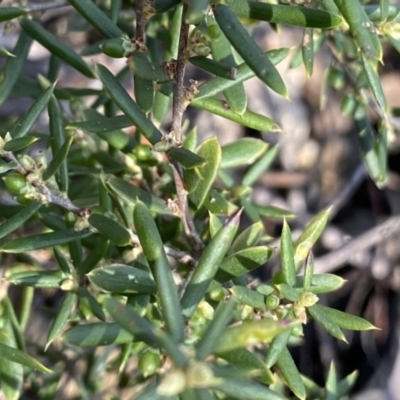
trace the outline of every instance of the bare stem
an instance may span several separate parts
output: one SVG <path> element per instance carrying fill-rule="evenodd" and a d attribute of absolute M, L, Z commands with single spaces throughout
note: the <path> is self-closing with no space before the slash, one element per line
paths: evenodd
<path fill-rule="evenodd" d="M 143 16 L 143 12 L 145 0 L 136 0 L 135 6 L 136 20 L 136 39 L 143 38 L 144 38 L 145 28 L 146 22 Z"/>

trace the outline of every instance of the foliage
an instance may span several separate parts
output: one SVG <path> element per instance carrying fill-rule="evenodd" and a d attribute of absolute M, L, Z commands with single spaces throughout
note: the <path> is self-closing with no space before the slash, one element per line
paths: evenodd
<path fill-rule="evenodd" d="M 103 389 L 99 375 L 108 371 L 120 371 L 120 385 L 139 387 L 137 399 L 284 399 L 292 393 L 296 398 L 343 399 L 356 380 L 356 372 L 340 381 L 333 364 L 323 389 L 299 373 L 288 348 L 302 338 L 302 325 L 312 318 L 338 340 L 346 340 L 342 329 L 361 330 L 375 329 L 368 321 L 318 304 L 318 295 L 341 288 L 344 281 L 336 276 L 314 274 L 312 249 L 329 219 L 329 209 L 317 215 L 294 242 L 288 222 L 292 212 L 253 203 L 251 187 L 275 159 L 278 149 L 259 139 L 245 138 L 221 147 L 216 136 L 198 144 L 196 129 L 181 122 L 186 107 L 196 107 L 257 130 L 279 133 L 281 128 L 270 117 L 249 111 L 243 82 L 255 76 L 276 93 L 289 99 L 284 79 L 274 66 L 289 56 L 289 49 L 281 48 L 264 52 L 249 33 L 247 25 L 267 20 L 278 33 L 281 24 L 303 28 L 303 40 L 292 60 L 292 67 L 303 64 L 308 76 L 312 76 L 314 56 L 322 47 L 329 48 L 335 60 L 326 76 L 331 86 L 348 89 L 342 101 L 342 112 L 353 117 L 358 128 L 361 152 L 372 179 L 381 187 L 387 180 L 386 152 L 392 133 L 391 118 L 379 80 L 378 67 L 383 60 L 382 43 L 389 43 L 400 51 L 398 35 L 400 8 L 382 0 L 377 5 L 355 0 L 257 1 L 164 0 L 109 1 L 69 0 L 74 16 L 87 31 L 95 31 L 103 38 L 80 53 L 41 24 L 42 13 L 54 3 L 0 7 L 0 21 L 11 21 L 22 29 L 14 49 L 0 49 L 6 60 L 0 84 L 0 105 L 12 97 L 32 97 L 32 106 L 20 119 L 2 122 L 0 144 L 0 169 L 7 195 L 1 199 L 0 249 L 5 283 L 22 287 L 21 306 L 16 311 L 5 289 L 1 294 L 0 357 L 0 383 L 6 399 L 18 399 L 26 386 L 36 399 L 48 399 L 64 389 L 57 384 L 64 371 L 88 355 L 84 348 L 106 346 L 117 351 L 111 359 L 109 351 L 92 353 L 84 375 L 75 378 L 86 399 Z M 33 293 L 45 289 L 57 289 L 65 294 L 48 331 L 45 350 L 36 345 L 36 354 L 52 371 L 27 353 L 25 331 L 33 306 Z M 22 70 L 33 42 L 38 42 L 51 53 L 47 76 L 27 77 Z M 248 284 L 247 275 L 265 264 L 275 251 L 280 254 L 281 268 L 270 281 Z M 283 225 L 279 251 L 270 247 L 261 222 L 263 218 L 281 218 Z M 59 86 L 57 79 L 64 63 L 81 73 L 88 85 L 84 88 Z M 92 63 L 86 56 L 102 52 L 109 57 L 126 58 L 127 65 L 114 74 L 106 65 Z M 209 73 L 209 80 L 184 86 L 185 67 L 188 63 Z M 49 114 L 49 132 L 36 132 L 33 125 L 44 111 Z M 34 251 L 47 249 L 50 270 L 35 259 Z M 240 183 L 234 182 L 233 172 L 236 167 L 248 167 Z M 132 358 L 138 360 L 138 368 L 126 377 L 123 372 Z M 376 133 L 369 118 L 371 107 L 381 119 Z M 253 222 L 247 229 L 239 229 L 242 213 Z M 134 98 L 126 89 L 126 79 L 134 77 Z M 166 121 L 172 103 L 172 129 Z M 39 144 L 47 152 L 32 156 Z M 94 81 L 101 82 L 101 89 L 91 88 Z"/>

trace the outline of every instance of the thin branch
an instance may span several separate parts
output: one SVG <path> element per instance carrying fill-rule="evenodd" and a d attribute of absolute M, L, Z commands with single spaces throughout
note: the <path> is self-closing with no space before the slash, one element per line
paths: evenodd
<path fill-rule="evenodd" d="M 145 29 L 146 22 L 143 15 L 143 11 L 145 3 L 145 0 L 136 0 L 135 6 L 136 20 L 136 38 L 137 40 L 142 39 L 144 39 Z"/>
<path fill-rule="evenodd" d="M 358 252 L 371 248 L 393 236 L 400 233 L 400 216 L 397 215 L 390 218 L 384 222 L 362 234 L 343 247 L 324 256 L 320 257 L 315 260 L 315 269 L 316 273 L 323 273 L 332 272 L 350 260 L 352 256 Z"/>

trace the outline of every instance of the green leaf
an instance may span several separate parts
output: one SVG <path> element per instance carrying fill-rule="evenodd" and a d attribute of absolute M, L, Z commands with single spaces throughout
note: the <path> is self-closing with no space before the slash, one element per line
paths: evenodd
<path fill-rule="evenodd" d="M 50 144 L 53 155 L 58 153 L 66 140 L 65 135 L 63 128 L 62 121 L 62 115 L 60 107 L 58 102 L 54 95 L 49 99 L 48 108 L 49 121 L 50 139 L 51 137 Z M 69 182 L 68 177 L 68 166 L 67 159 L 64 159 L 56 175 L 57 181 L 59 185 L 60 190 L 64 192 L 68 191 Z"/>
<path fill-rule="evenodd" d="M 14 239 L 3 244 L 0 251 L 7 253 L 19 253 L 51 247 L 68 243 L 74 240 L 80 239 L 90 235 L 90 233 L 84 232 L 75 232 L 72 230 L 64 230 L 62 231 L 52 232 L 34 235 L 26 237 Z"/>
<path fill-rule="evenodd" d="M 0 343 L 0 358 L 5 359 L 14 363 L 20 364 L 34 370 L 37 370 L 44 373 L 49 373 L 53 372 L 28 354 L 8 345 Z"/>
<path fill-rule="evenodd" d="M 296 269 L 294 259 L 294 252 L 290 228 L 285 219 L 284 220 L 281 238 L 280 253 L 281 269 L 284 282 L 291 286 L 294 286 L 296 279 Z"/>
<path fill-rule="evenodd" d="M 170 10 L 182 2 L 179 0 L 153 0 L 153 6 L 157 14 L 158 13 L 164 13 Z"/>
<path fill-rule="evenodd" d="M 134 101 L 109 70 L 105 67 L 103 65 L 97 64 L 97 72 L 102 83 L 112 99 L 124 113 L 153 145 L 162 140 L 162 134 L 140 109 Z"/>
<path fill-rule="evenodd" d="M 268 347 L 266 359 L 265 364 L 267 368 L 271 368 L 274 364 L 275 365 L 282 351 L 286 346 L 288 342 L 291 335 L 291 330 L 287 330 L 282 333 L 276 336 Z"/>
<path fill-rule="evenodd" d="M 151 80 L 147 80 L 142 78 L 135 74 L 134 83 L 134 91 L 135 97 L 137 104 L 142 111 L 147 114 L 152 110 L 154 101 L 154 85 Z"/>
<path fill-rule="evenodd" d="M 50 53 L 55 55 L 89 78 L 94 78 L 93 69 L 89 67 L 79 54 L 78 54 L 70 47 L 62 42 L 47 30 L 38 22 L 27 18 L 20 19 L 20 24 L 23 30 L 35 40 L 50 51 Z"/>
<path fill-rule="evenodd" d="M 45 351 L 57 336 L 58 336 L 65 325 L 72 311 L 77 299 L 77 295 L 72 292 L 67 292 L 57 312 L 56 316 L 51 325 L 47 338 L 45 349 Z"/>
<path fill-rule="evenodd" d="M 6 7 L 2 6 L 4 7 L 0 7 L 0 22 L 8 21 L 23 15 L 29 11 L 30 10 L 22 8 L 16 7 Z"/>
<path fill-rule="evenodd" d="M 323 231 L 328 221 L 330 209 L 321 212 L 311 220 L 294 244 L 295 250 L 295 260 L 296 266 L 307 257 L 312 247 L 316 242 Z"/>
<path fill-rule="evenodd" d="M 325 293 L 333 291 L 338 289 L 342 287 L 346 280 L 336 275 L 330 274 L 315 274 L 312 276 L 311 285 L 307 290 L 315 294 Z M 296 287 L 303 287 L 304 283 L 304 276 L 296 276 Z"/>
<path fill-rule="evenodd" d="M 288 300 L 292 302 L 296 302 L 299 300 L 300 296 L 299 290 L 285 283 L 281 283 L 275 285 L 276 288 L 283 297 Z"/>
<path fill-rule="evenodd" d="M 66 331 L 62 337 L 63 341 L 81 347 L 93 347 L 111 345 L 129 343 L 135 339 L 133 335 L 128 332 L 115 323 L 107 323 L 102 322 L 98 323 L 94 323 L 82 325 L 78 325 Z"/>
<path fill-rule="evenodd" d="M 240 286 L 236 285 L 229 289 L 233 296 L 238 302 L 242 304 L 247 305 L 253 308 L 261 309 L 265 308 L 265 296 L 260 293 L 254 290 L 248 288 L 244 286 Z"/>
<path fill-rule="evenodd" d="M 201 337 L 201 339 L 195 344 L 197 359 L 202 360 L 206 359 L 208 355 L 213 353 L 219 338 L 232 316 L 232 313 L 236 305 L 234 301 L 231 300 L 227 302 L 221 302 L 216 309 L 213 318 L 209 323 Z"/>
<path fill-rule="evenodd" d="M 189 192 L 189 200 L 195 205 L 197 209 L 201 208 L 216 177 L 221 158 L 221 149 L 215 136 L 203 142 L 197 150 L 197 155 L 205 159 L 206 163 L 202 166 L 195 169 L 199 174 L 201 179 L 193 191 Z"/>
<path fill-rule="evenodd" d="M 14 152 L 19 151 L 29 146 L 38 140 L 39 140 L 39 138 L 32 136 L 24 136 L 26 137 L 22 137 L 15 139 L 13 139 L 5 143 L 3 150 L 6 151 Z"/>
<path fill-rule="evenodd" d="M 310 314 L 313 319 L 318 323 L 328 332 L 333 336 L 340 340 L 347 342 L 345 337 L 339 326 L 331 317 L 326 314 L 324 309 L 320 305 L 316 304 L 310 307 L 307 307 L 307 310 Z"/>
<path fill-rule="evenodd" d="M 43 92 L 40 96 L 32 105 L 29 109 L 13 126 L 10 132 L 13 139 L 21 138 L 27 134 L 43 110 L 47 105 L 52 95 L 55 85 L 53 84 Z"/>
<path fill-rule="evenodd" d="M 0 174 L 2 174 L 9 171 L 14 169 L 18 166 L 17 162 L 6 162 L 1 159 L 0 160 Z"/>
<path fill-rule="evenodd" d="M 290 211 L 277 207 L 273 206 L 266 206 L 257 204 L 253 204 L 254 207 L 259 214 L 266 217 L 273 218 L 295 218 L 293 217 L 297 216 Z"/>
<path fill-rule="evenodd" d="M 186 169 L 190 169 L 204 165 L 206 163 L 206 159 L 191 151 L 184 147 L 178 148 L 172 147 L 168 153 L 171 157 L 177 161 Z"/>
<path fill-rule="evenodd" d="M 366 320 L 357 316 L 346 313 L 332 308 L 320 305 L 316 305 L 319 312 L 323 313 L 334 322 L 341 328 L 346 329 L 359 331 L 379 329 Z"/>
<path fill-rule="evenodd" d="M 161 308 L 161 313 L 164 319 L 167 330 L 177 341 L 182 342 L 184 338 L 184 325 L 176 286 L 172 274 L 170 265 L 166 256 L 161 237 L 155 222 L 148 208 L 141 202 L 136 203 L 133 214 L 135 227 L 142 248 L 151 268 L 152 272 L 157 288 L 157 293 Z"/>
<path fill-rule="evenodd" d="M 195 98 L 190 104 L 190 105 L 223 117 L 255 130 L 265 131 L 280 132 L 281 128 L 271 119 L 260 114 L 248 110 L 240 114 L 239 114 L 232 110 L 226 108 L 223 101 L 216 98 L 211 98 L 199 99 Z"/>
<path fill-rule="evenodd" d="M 106 316 L 103 310 L 103 308 L 99 303 L 93 296 L 89 291 L 88 289 L 81 287 L 77 288 L 77 293 L 79 297 L 79 302 L 81 307 L 88 308 L 93 314 L 95 316 L 102 321 L 106 322 Z"/>
<path fill-rule="evenodd" d="M 196 57 L 191 57 L 187 60 L 195 66 L 211 74 L 227 79 L 235 80 L 235 77 L 237 72 L 235 67 L 230 67 L 223 63 L 219 62 L 215 60 L 200 56 L 194 56 Z"/>
<path fill-rule="evenodd" d="M 356 41 L 360 50 L 368 59 L 382 61 L 382 47 L 373 25 L 360 2 L 352 0 L 335 0 L 336 4 L 350 28 L 350 30 Z"/>
<path fill-rule="evenodd" d="M 167 74 L 162 65 L 153 63 L 149 59 L 149 54 L 141 52 L 135 52 L 129 59 L 129 66 L 133 72 L 135 76 L 140 78 L 144 80 L 158 82 L 169 82 L 169 78 Z"/>
<path fill-rule="evenodd" d="M 240 220 L 241 211 L 240 211 L 227 220 L 223 226 L 210 242 L 204 250 L 182 296 L 181 302 L 182 312 L 185 316 L 189 317 L 193 314 L 206 292 L 220 265 L 222 260 L 229 248 L 238 229 Z"/>
<path fill-rule="evenodd" d="M 60 288 L 61 284 L 68 276 L 60 271 L 48 271 L 38 270 L 22 271 L 17 268 L 12 268 L 7 271 L 6 278 L 7 281 L 15 285 L 30 286 L 38 288 Z"/>
<path fill-rule="evenodd" d="M 266 171 L 267 171 L 278 155 L 279 145 L 276 145 L 265 152 L 246 172 L 243 177 L 242 185 L 247 186 L 252 186 L 262 175 Z"/>
<path fill-rule="evenodd" d="M 356 383 L 359 374 L 357 370 L 348 375 L 340 381 L 339 382 L 337 387 L 338 393 L 338 397 L 340 398 L 344 396 L 349 393 Z"/>
<path fill-rule="evenodd" d="M 149 272 L 128 265 L 116 264 L 111 264 L 110 266 L 93 269 L 87 276 L 92 284 L 97 286 L 106 292 L 117 293 L 154 293 L 156 290 L 156 286 L 154 280 Z"/>
<path fill-rule="evenodd" d="M 101 233 L 108 240 L 114 243 L 118 246 L 123 246 L 127 245 L 131 243 L 131 237 L 127 229 L 123 227 L 115 221 L 101 214 L 93 214 L 88 218 L 89 223 Z"/>
<path fill-rule="evenodd" d="M 172 215 L 172 211 L 166 205 L 165 201 L 143 190 L 136 186 L 132 185 L 120 178 L 112 177 L 106 181 L 107 186 L 114 192 L 121 197 L 130 204 L 134 205 L 139 201 L 143 202 L 152 212 L 155 212 L 168 215 Z"/>
<path fill-rule="evenodd" d="M 228 4 L 236 15 L 242 18 L 267 21 L 273 23 L 284 24 L 303 27 L 321 28 L 325 29 L 334 28 L 342 24 L 343 20 L 340 16 L 322 10 L 305 7 L 298 7 L 291 4 L 290 6 L 282 5 L 276 5 L 263 3 L 259 3 L 252 1 L 244 2 L 240 0 L 228 0 Z"/>
<path fill-rule="evenodd" d="M 223 146 L 221 147 L 222 155 L 220 167 L 223 168 L 232 168 L 240 166 L 245 165 L 253 164 L 268 148 L 268 144 L 262 140 L 253 138 L 243 138 L 236 141 Z"/>
<path fill-rule="evenodd" d="M 331 363 L 326 381 L 325 390 L 325 395 L 324 400 L 334 400 L 338 399 L 338 390 L 337 373 L 335 365 L 333 361 Z"/>
<path fill-rule="evenodd" d="M 42 204 L 41 203 L 33 202 L 33 203 L 25 207 L 10 218 L 2 224 L 0 226 L 0 239 L 6 236 L 17 229 L 21 226 L 33 216 L 40 208 Z"/>
<path fill-rule="evenodd" d="M 264 227 L 262 222 L 258 222 L 251 225 L 240 233 L 235 240 L 232 245 L 231 250 L 234 253 L 244 250 L 257 245 L 264 231 Z"/>
<path fill-rule="evenodd" d="M 305 265 L 304 275 L 303 280 L 303 287 L 304 291 L 308 291 L 312 283 L 312 279 L 314 272 L 314 259 L 312 251 L 310 251 L 306 258 Z"/>
<path fill-rule="evenodd" d="M 128 127 L 132 126 L 132 122 L 125 115 L 119 115 L 112 118 L 109 118 L 101 116 L 95 119 L 90 119 L 85 121 L 70 123 L 66 125 L 65 129 L 69 130 L 73 130 L 77 129 L 93 133 L 104 133 L 114 131 Z"/>
<path fill-rule="evenodd" d="M 115 23 L 110 20 L 106 14 L 97 7 L 93 1 L 89 0 L 69 0 L 69 3 L 94 27 L 106 38 L 114 38 L 120 37 L 123 33 L 119 27 Z"/>
<path fill-rule="evenodd" d="M 185 14 L 185 22 L 188 24 L 192 24 L 196 25 L 202 22 L 205 18 L 208 12 L 210 5 L 210 0 L 187 0 L 187 10 Z"/>
<path fill-rule="evenodd" d="M 30 47 L 32 42 L 32 38 L 23 31 L 19 36 L 18 41 L 15 47 L 12 52 L 16 56 L 8 59 L 5 66 L 2 71 L 2 78 L 0 84 L 0 105 L 3 104 L 10 94 L 14 86 L 17 81 L 20 74 L 27 58 Z"/>
<path fill-rule="evenodd" d="M 277 362 L 278 367 L 291 391 L 299 398 L 303 400 L 306 398 L 306 391 L 302 380 L 299 372 L 289 351 L 285 346 L 280 353 Z"/>
<path fill-rule="evenodd" d="M 244 348 L 240 348 L 227 352 L 217 354 L 218 357 L 223 359 L 240 371 L 241 378 L 247 375 L 250 377 L 254 377 L 258 380 L 265 383 L 272 384 L 274 379 L 271 373 L 266 367 L 264 363 L 252 352 Z"/>
<path fill-rule="evenodd" d="M 66 160 L 69 152 L 70 147 L 74 139 L 73 135 L 65 141 L 58 151 L 54 155 L 48 166 L 44 172 L 43 174 L 43 178 L 45 181 L 51 178 L 61 167 Z"/>
<path fill-rule="evenodd" d="M 284 82 L 272 63 L 264 55 L 261 49 L 259 48 L 243 26 L 238 20 L 230 8 L 219 3 L 214 10 L 214 14 L 219 26 L 235 49 L 254 72 L 263 82 L 273 90 L 284 97 L 288 97 L 288 95 Z"/>
<path fill-rule="evenodd" d="M 240 250 L 223 259 L 215 276 L 214 279 L 222 283 L 226 282 L 232 279 L 243 275 L 265 264 L 273 254 L 274 250 L 266 246 L 260 246 L 256 247 L 251 247 Z"/>
<path fill-rule="evenodd" d="M 15 55 L 8 51 L 4 46 L 0 45 L 0 56 L 15 57 Z"/>
<path fill-rule="evenodd" d="M 383 91 L 380 78 L 377 69 L 376 60 L 369 60 L 363 55 L 362 58 L 364 69 L 369 85 L 374 96 L 382 111 L 386 114 L 388 113 L 388 108 L 384 92 Z"/>
<path fill-rule="evenodd" d="M 213 79 L 207 81 L 198 87 L 199 93 L 195 96 L 195 100 L 198 100 L 213 96 L 239 83 L 249 79 L 255 76 L 254 71 L 245 63 L 241 63 L 237 68 L 237 72 L 235 81 L 229 80 L 223 78 L 217 77 Z M 274 65 L 276 65 L 287 57 L 290 51 L 290 48 L 280 48 L 282 49 L 272 50 L 264 53 L 263 57 L 265 57 Z"/>
<path fill-rule="evenodd" d="M 226 67 L 235 72 L 235 82 L 238 77 L 238 71 L 235 59 L 232 53 L 231 45 L 225 35 L 219 30 L 219 37 L 210 41 L 213 59 L 223 63 Z M 223 91 L 224 96 L 231 110 L 238 114 L 243 114 L 247 108 L 247 98 L 244 86 L 242 82 L 238 82 Z M 216 27 L 219 29 L 217 25 L 213 25 Z"/>
<path fill-rule="evenodd" d="M 210 237 L 213 238 L 223 225 L 221 221 L 215 214 L 209 213 L 209 225 Z"/>
<path fill-rule="evenodd" d="M 314 50 L 313 29 L 311 28 L 306 28 L 304 31 L 302 43 L 302 56 L 306 71 L 306 74 L 309 79 L 312 75 L 313 71 L 314 55 Z"/>
<path fill-rule="evenodd" d="M 286 398 L 269 389 L 265 386 L 254 382 L 236 379 L 224 379 L 223 383 L 217 385 L 215 388 L 220 391 L 226 394 L 234 399 L 240 400 L 244 399 L 249 400 L 284 400 Z"/>
<path fill-rule="evenodd" d="M 109 246 L 110 242 L 100 239 L 95 247 L 78 266 L 77 269 L 78 276 L 82 277 L 83 276 L 88 273 L 104 258 L 107 253 Z"/>
<path fill-rule="evenodd" d="M 155 328 L 152 324 L 142 317 L 130 306 L 125 306 L 116 300 L 111 298 L 107 298 L 104 305 L 115 321 L 136 338 L 153 347 L 156 346 L 162 347 L 178 368 L 182 368 L 186 366 L 187 362 L 187 357 L 176 342 L 166 333 Z"/>
<path fill-rule="evenodd" d="M 267 318 L 261 320 L 245 321 L 240 325 L 236 325 L 225 330 L 220 337 L 215 352 L 220 353 L 232 350 L 238 348 L 248 347 L 249 345 L 264 344 L 271 341 L 276 336 L 284 331 L 293 327 L 286 321 L 277 321 Z"/>

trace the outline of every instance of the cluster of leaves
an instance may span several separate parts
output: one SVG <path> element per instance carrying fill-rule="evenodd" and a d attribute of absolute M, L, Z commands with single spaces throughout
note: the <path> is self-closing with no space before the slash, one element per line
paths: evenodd
<path fill-rule="evenodd" d="M 207 0 L 137 0 L 129 3 L 113 0 L 109 6 L 89 0 L 68 0 L 83 25 L 100 33 L 104 39 L 78 53 L 40 23 L 42 11 L 21 7 L 0 7 L 0 22 L 13 20 L 22 28 L 14 50 L 0 49 L 1 55 L 8 57 L 0 84 L 0 105 L 10 97 L 30 97 L 35 100 L 22 118 L 3 122 L 0 143 L 0 173 L 11 196 L 1 202 L 0 251 L 5 269 L 4 282 L 22 287 L 21 305 L 17 313 L 5 291 L 1 292 L 0 361 L 0 383 L 7 400 L 19 398 L 24 383 L 39 398 L 50 398 L 59 390 L 58 381 L 71 361 L 49 345 L 60 337 L 64 346 L 75 349 L 75 363 L 87 355 L 78 348 L 106 346 L 119 349 L 117 358 L 110 363 L 107 352 L 97 355 L 78 382 L 86 395 L 99 389 L 98 373 L 111 370 L 123 371 L 130 359 L 138 359 L 138 368 L 124 383 L 143 387 L 137 399 L 285 399 L 289 390 L 298 398 L 342 399 L 354 383 L 356 373 L 340 381 L 333 365 L 323 389 L 299 374 L 287 346 L 301 341 L 302 327 L 310 317 L 339 340 L 346 340 L 341 329 L 366 330 L 375 328 L 365 320 L 318 304 L 317 295 L 338 289 L 345 281 L 331 274 L 314 275 L 312 249 L 328 220 L 329 211 L 323 211 L 311 221 L 294 243 L 286 219 L 294 216 L 290 212 L 253 202 L 251 187 L 269 167 L 279 151 L 260 139 L 245 138 L 221 147 L 215 137 L 198 144 L 196 130 L 182 126 L 182 114 L 187 106 L 194 106 L 256 130 L 278 132 L 280 128 L 272 119 L 248 110 L 243 81 L 256 76 L 276 93 L 288 98 L 284 81 L 274 66 L 289 55 L 289 49 L 282 48 L 263 53 L 243 24 L 266 20 L 274 27 L 285 24 L 304 28 L 304 37 L 291 66 L 303 64 L 309 77 L 312 73 L 314 53 L 327 43 L 337 59 L 327 75 L 334 88 L 347 88 L 342 111 L 353 116 L 358 126 L 361 149 L 371 176 L 380 186 L 387 181 L 386 153 L 392 127 L 377 71 L 378 63 L 382 61 L 382 39 L 400 48 L 397 36 L 400 9 L 383 0 L 377 5 L 364 5 L 358 0 L 308 0 L 303 6 L 240 0 L 214 2 Z M 46 352 L 36 349 L 46 363 L 52 362 L 52 372 L 26 353 L 24 332 L 31 314 L 34 291 L 50 287 L 64 292 L 64 298 L 47 334 Z M 280 253 L 281 268 L 271 281 L 249 285 L 245 275 L 266 263 L 273 253 L 263 229 L 262 218 L 283 218 Z M 48 75 L 32 79 L 22 73 L 33 40 L 50 50 Z M 102 90 L 57 86 L 58 71 L 66 63 L 89 80 L 100 79 Z M 93 68 L 82 58 L 102 51 L 110 57 L 127 57 L 127 62 L 116 75 L 100 63 Z M 200 86 L 193 80 L 190 87 L 183 87 L 184 66 L 189 62 L 212 76 Z M 49 116 L 49 132 L 32 132 L 36 120 L 46 108 Z M 35 250 L 48 249 L 54 268 L 46 269 L 35 259 Z M 172 100 L 173 106 L 172 130 L 166 134 L 161 131 Z M 380 117 L 378 134 L 374 132 L 368 111 L 371 106 Z M 122 82 L 133 75 L 135 99 L 125 89 Z M 253 223 L 238 234 L 241 212 Z M 232 170 L 238 167 L 248 167 L 239 183 L 235 179 Z M 32 156 L 39 143 L 47 152 Z M 47 373 L 37 385 L 39 371 Z M 123 129 L 135 126 L 134 135 Z"/>

